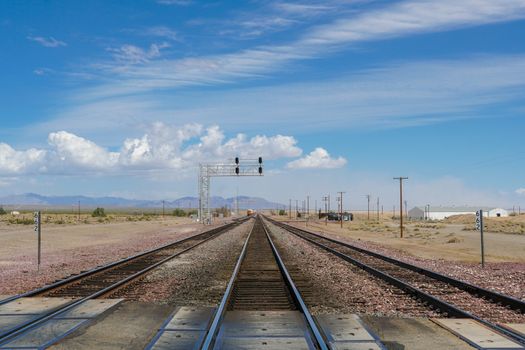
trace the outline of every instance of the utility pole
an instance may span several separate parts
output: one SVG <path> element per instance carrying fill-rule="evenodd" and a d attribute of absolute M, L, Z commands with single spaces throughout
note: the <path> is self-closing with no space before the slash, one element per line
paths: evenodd
<path fill-rule="evenodd" d="M 308 194 L 307 199 L 307 211 L 306 222 L 306 226 L 308 225 L 309 215 L 310 217 L 309 204 L 310 197 Z"/>
<path fill-rule="evenodd" d="M 331 202 L 330 198 L 330 194 L 328 194 L 328 213 L 330 210 L 330 202 Z"/>
<path fill-rule="evenodd" d="M 328 207 L 327 205 L 328 201 L 328 196 L 324 196 L 322 199 L 324 203 L 325 207 L 325 226 L 327 226 Z"/>
<path fill-rule="evenodd" d="M 163 207 L 162 208 L 162 217 L 165 218 L 165 200 L 162 200 Z"/>
<path fill-rule="evenodd" d="M 78 202 L 78 221 L 80 221 L 80 199 Z"/>
<path fill-rule="evenodd" d="M 399 180 L 400 186 L 400 238 L 403 238 L 403 184 L 403 180 L 407 180 L 409 178 L 407 177 L 394 177 L 394 180 Z"/>
<path fill-rule="evenodd" d="M 368 215 L 367 213 L 367 220 L 370 220 L 370 196 L 369 194 L 364 196 L 367 197 L 368 208 L 367 211 Z"/>
<path fill-rule="evenodd" d="M 289 199 L 289 218 L 291 221 L 292 215 L 291 217 L 292 203 L 292 199 Z"/>
<path fill-rule="evenodd" d="M 295 218 L 297 221 L 298 217 L 298 200 L 295 200 L 296 204 L 295 205 Z"/>
<path fill-rule="evenodd" d="M 341 191 L 337 193 L 339 193 L 339 197 L 338 199 L 340 203 L 340 226 L 342 229 L 343 225 L 343 194 L 346 193 Z"/>
<path fill-rule="evenodd" d="M 317 199 L 315 199 L 315 213 L 317 213 Z"/>
<path fill-rule="evenodd" d="M 379 206 L 380 202 L 379 201 L 379 197 L 377 197 L 377 207 L 376 205 L 377 213 L 377 220 L 379 223 Z"/>

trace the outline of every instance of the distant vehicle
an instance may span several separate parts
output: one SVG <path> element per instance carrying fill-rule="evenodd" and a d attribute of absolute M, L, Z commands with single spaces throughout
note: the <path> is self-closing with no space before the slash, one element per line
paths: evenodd
<path fill-rule="evenodd" d="M 341 220 L 341 216 L 340 213 L 330 212 L 327 214 L 321 213 L 319 217 L 320 219 L 326 217 L 327 217 L 328 221 L 339 221 Z M 343 222 L 344 221 L 353 221 L 353 215 L 352 213 L 344 212 L 342 215 Z"/>
<path fill-rule="evenodd" d="M 250 216 L 254 214 L 256 212 L 254 210 L 250 209 L 248 209 L 247 212 L 247 216 Z"/>

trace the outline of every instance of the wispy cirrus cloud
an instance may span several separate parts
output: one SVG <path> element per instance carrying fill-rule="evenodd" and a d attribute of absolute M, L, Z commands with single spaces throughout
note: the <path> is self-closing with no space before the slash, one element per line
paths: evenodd
<path fill-rule="evenodd" d="M 392 128 L 422 125 L 458 119 L 491 116 L 486 107 L 497 107 L 501 118 L 510 112 L 507 106 L 510 101 L 522 101 L 525 97 L 525 55 L 491 55 L 466 57 L 458 60 L 436 60 L 390 63 L 371 69 L 359 70 L 336 79 L 217 91 L 212 94 L 196 90 L 178 94 L 162 93 L 122 96 L 94 101 L 77 99 L 74 105 L 46 123 L 30 128 L 48 132 L 62 127 L 87 133 L 97 130 L 129 130 L 152 119 L 169 121 L 175 118 L 182 122 L 212 122 L 231 127 L 241 123 L 252 130 L 262 128 L 258 120 L 264 120 L 269 129 L 277 127 L 292 127 L 303 130 L 338 128 Z M 83 123 L 88 118 L 91 123 Z"/>
<path fill-rule="evenodd" d="M 193 0 L 158 0 L 156 2 L 159 4 L 166 5 L 170 5 L 187 6 L 193 4 Z"/>
<path fill-rule="evenodd" d="M 55 48 L 63 46 L 67 46 L 67 45 L 64 41 L 58 40 L 53 37 L 49 37 L 33 36 L 28 36 L 27 38 L 28 40 L 36 42 L 45 47 L 54 48 Z"/>
<path fill-rule="evenodd" d="M 148 59 L 147 64 L 121 69 L 119 62 L 105 64 L 105 74 L 111 74 L 111 83 L 103 84 L 82 95 L 92 98 L 138 93 L 159 89 L 174 88 L 183 86 L 227 84 L 246 79 L 259 78 L 289 66 L 292 62 L 329 55 L 355 43 L 442 31 L 508 21 L 525 18 L 525 0 L 510 0 L 503 2 L 495 2 L 491 0 L 439 0 L 413 1 L 407 0 L 372 10 L 362 12 L 339 19 L 327 24 L 313 27 L 305 31 L 298 39 L 287 44 L 259 46 L 232 53 L 187 58 L 171 59 L 165 58 L 161 61 Z M 129 45 L 126 55 L 137 58 L 137 62 L 146 63 L 143 58 L 146 54 Z"/>
<path fill-rule="evenodd" d="M 153 26 L 155 27 L 150 27 L 143 30 L 142 33 L 145 35 L 164 38 L 173 41 L 180 41 L 180 40 L 178 32 L 168 27 L 164 26 Z"/>
<path fill-rule="evenodd" d="M 148 62 L 152 59 L 159 57 L 162 49 L 170 47 L 169 43 L 162 43 L 160 44 L 151 44 L 148 50 L 146 50 L 140 47 L 134 45 L 126 44 L 116 48 L 108 48 L 107 50 L 112 53 L 113 56 L 117 62 L 122 63 L 122 62 L 132 64 L 144 63 Z"/>

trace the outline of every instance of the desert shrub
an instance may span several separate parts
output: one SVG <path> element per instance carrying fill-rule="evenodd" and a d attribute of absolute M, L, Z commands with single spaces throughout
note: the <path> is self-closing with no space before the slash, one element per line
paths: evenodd
<path fill-rule="evenodd" d="M 6 215 L 7 213 L 2 206 L 1 208 L 0 206 L 0 215 Z"/>
<path fill-rule="evenodd" d="M 14 219 L 9 219 L 9 223 L 13 224 L 17 224 L 28 225 L 34 224 L 34 220 L 33 219 L 25 218 L 18 218 Z"/>
<path fill-rule="evenodd" d="M 104 208 L 97 207 L 93 212 L 92 215 L 92 217 L 105 217 L 106 215 L 104 209 Z"/>
<path fill-rule="evenodd" d="M 285 216 L 286 215 L 286 211 L 284 209 L 280 209 L 279 211 L 279 215 L 281 216 Z"/>
<path fill-rule="evenodd" d="M 186 216 L 186 212 L 183 209 L 177 208 L 174 210 L 173 211 L 172 215 L 178 217 L 184 217 Z"/>

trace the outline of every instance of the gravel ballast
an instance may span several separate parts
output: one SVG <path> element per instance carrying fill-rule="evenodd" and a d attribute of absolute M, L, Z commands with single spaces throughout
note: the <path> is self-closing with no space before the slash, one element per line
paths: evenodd
<path fill-rule="evenodd" d="M 340 259 L 321 249 L 269 223 L 267 224 L 280 253 L 294 280 L 306 280 L 311 291 L 306 298 L 310 310 L 313 314 L 334 313 L 351 313 L 382 316 L 407 317 L 434 317 L 439 315 L 408 296 L 403 292 L 374 277 L 357 267 Z"/>
<path fill-rule="evenodd" d="M 456 262 L 439 259 L 434 260 L 415 257 L 401 250 L 384 246 L 376 243 L 353 239 L 332 233 L 326 233 L 316 229 L 310 229 L 311 231 L 327 237 L 336 239 L 353 245 L 357 247 L 369 250 L 381 254 L 430 270 L 494 291 L 512 296 L 525 301 L 525 263 L 516 263 L 512 262 L 494 263 L 487 262 L 484 269 L 480 264 L 469 263 L 456 261 Z"/>
<path fill-rule="evenodd" d="M 130 300 L 175 305 L 212 306 L 216 306 L 220 301 L 222 297 L 244 243 L 253 225 L 253 219 L 217 237 L 206 242 L 164 264 L 139 280 L 111 295 L 111 297 L 122 297 Z"/>

